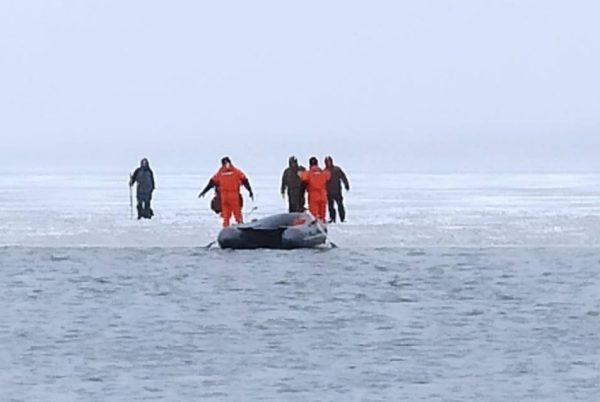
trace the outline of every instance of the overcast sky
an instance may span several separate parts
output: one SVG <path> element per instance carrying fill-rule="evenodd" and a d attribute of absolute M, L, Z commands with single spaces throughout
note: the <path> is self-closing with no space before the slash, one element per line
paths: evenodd
<path fill-rule="evenodd" d="M 0 5 L 0 170 L 32 169 L 129 170 L 144 155 L 161 169 L 193 171 L 216 167 L 219 158 L 227 153 L 247 171 L 279 169 L 292 153 L 304 160 L 309 156 L 331 154 L 349 170 L 377 169 L 424 172 L 549 171 L 595 171 L 600 169 L 600 1 L 534 0 L 291 1 L 3 0 Z"/>

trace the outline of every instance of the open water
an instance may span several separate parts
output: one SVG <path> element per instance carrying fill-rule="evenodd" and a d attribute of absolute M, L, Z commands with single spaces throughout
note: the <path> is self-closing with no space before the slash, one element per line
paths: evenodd
<path fill-rule="evenodd" d="M 201 248 L 217 236 L 219 220 L 196 195 L 208 175 L 157 175 L 156 220 L 139 222 L 130 219 L 127 176 L 0 174 L 0 401 L 252 401 L 413 401 L 598 401 L 600 390 L 600 175 L 379 175 L 351 174 L 353 190 L 347 194 L 348 223 L 329 228 L 338 249 L 235 252 Z M 286 206 L 277 194 L 278 176 L 251 175 L 257 196 L 253 218 L 281 211 Z"/>

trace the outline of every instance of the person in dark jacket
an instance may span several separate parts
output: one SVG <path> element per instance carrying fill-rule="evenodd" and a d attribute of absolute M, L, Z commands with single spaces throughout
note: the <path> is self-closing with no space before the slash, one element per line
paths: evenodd
<path fill-rule="evenodd" d="M 150 168 L 148 159 L 145 158 L 140 161 L 140 167 L 136 169 L 130 177 L 130 181 L 129 185 L 132 186 L 137 182 L 137 206 L 138 220 L 142 218 L 151 219 L 154 214 L 151 208 L 151 204 L 152 194 L 155 189 L 155 184 L 153 172 Z"/>
<path fill-rule="evenodd" d="M 336 214 L 335 203 L 337 205 L 340 221 L 344 223 L 346 215 L 343 199 L 342 188 L 342 182 L 347 192 L 351 189 L 346 175 L 342 169 L 335 165 L 331 156 L 327 156 L 325 159 L 325 170 L 330 172 L 331 178 L 327 185 L 328 197 L 328 206 L 330 219 L 330 223 L 336 223 Z"/>
<path fill-rule="evenodd" d="M 289 167 L 284 170 L 281 181 L 281 194 L 284 199 L 287 190 L 288 202 L 288 210 L 290 213 L 295 212 L 304 212 L 305 208 L 305 195 L 304 197 L 305 190 L 298 173 L 307 170 L 298 164 L 298 160 L 293 155 L 289 159 Z"/>

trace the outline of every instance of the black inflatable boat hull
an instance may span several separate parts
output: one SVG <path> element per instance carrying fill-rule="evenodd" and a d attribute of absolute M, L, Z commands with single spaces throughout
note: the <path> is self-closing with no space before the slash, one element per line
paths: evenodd
<path fill-rule="evenodd" d="M 226 249 L 257 249 L 261 248 L 272 249 L 287 249 L 312 248 L 325 244 L 327 237 L 326 227 L 306 213 L 288 213 L 271 216 L 245 224 L 225 228 L 220 232 L 217 240 L 220 247 Z"/>

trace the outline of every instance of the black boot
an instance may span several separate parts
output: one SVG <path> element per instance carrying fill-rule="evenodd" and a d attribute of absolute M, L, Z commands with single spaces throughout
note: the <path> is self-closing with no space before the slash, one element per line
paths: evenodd
<path fill-rule="evenodd" d="M 153 217 L 154 213 L 152 209 L 151 208 L 151 201 L 149 200 L 145 202 L 146 216 L 147 219 L 151 219 Z"/>

